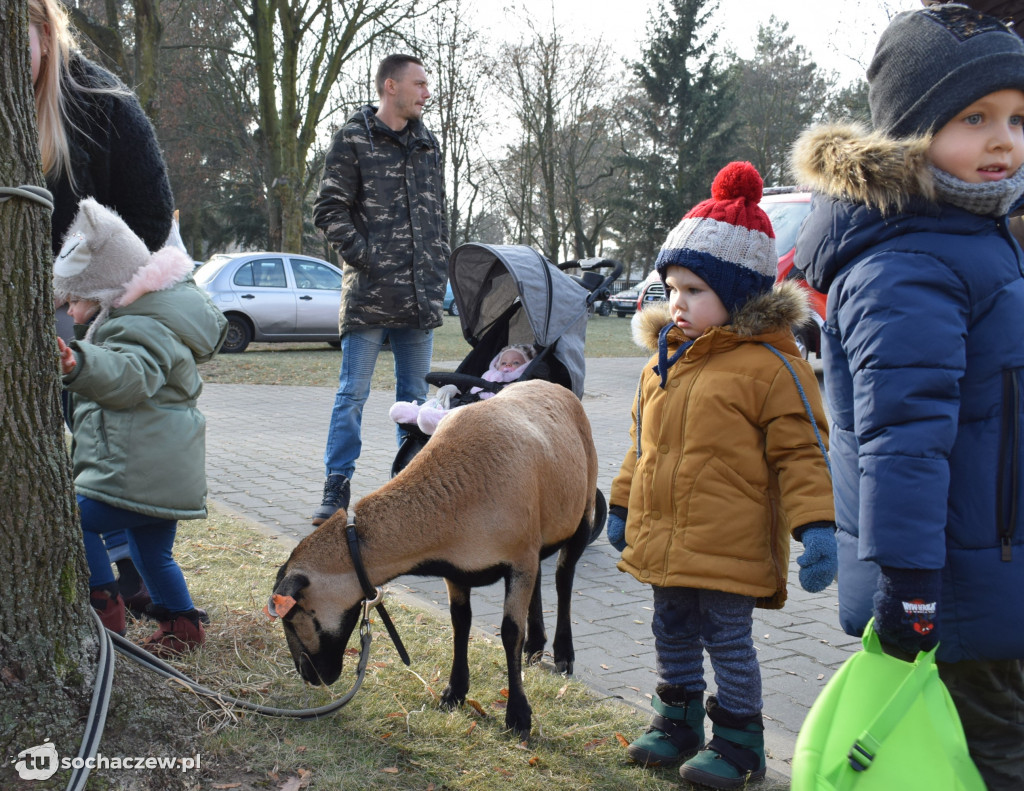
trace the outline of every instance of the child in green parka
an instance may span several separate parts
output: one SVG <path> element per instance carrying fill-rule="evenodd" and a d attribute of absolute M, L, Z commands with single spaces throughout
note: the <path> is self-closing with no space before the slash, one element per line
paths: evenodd
<path fill-rule="evenodd" d="M 68 302 L 79 339 L 66 344 L 58 338 L 63 385 L 71 392 L 74 480 L 90 574 L 90 600 L 107 629 L 124 634 L 125 610 L 100 533 L 125 529 L 131 555 L 153 599 L 147 611 L 160 625 L 144 642 L 145 649 L 163 656 L 189 651 L 205 641 L 205 632 L 172 551 L 178 519 L 206 518 L 205 421 L 196 404 L 203 385 L 196 366 L 212 357 L 224 342 L 227 320 L 191 279 L 192 261 L 181 251 L 170 246 L 153 254 L 116 213 L 91 199 L 84 199 L 54 264 L 54 291 L 58 303 Z"/>

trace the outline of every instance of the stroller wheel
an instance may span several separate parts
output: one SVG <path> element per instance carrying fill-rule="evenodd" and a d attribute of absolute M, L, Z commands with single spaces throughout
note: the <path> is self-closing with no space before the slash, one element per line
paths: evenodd
<path fill-rule="evenodd" d="M 600 489 L 597 489 L 596 494 L 594 521 L 589 539 L 588 544 L 592 543 L 596 540 L 603 530 L 605 526 L 607 518 L 608 510 L 606 499 Z"/>

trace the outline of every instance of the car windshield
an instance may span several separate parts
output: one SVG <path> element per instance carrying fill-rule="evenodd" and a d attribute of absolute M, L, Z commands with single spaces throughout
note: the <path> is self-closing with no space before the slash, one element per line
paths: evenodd
<path fill-rule="evenodd" d="M 769 217 L 776 236 L 776 251 L 780 257 L 795 247 L 797 236 L 802 222 L 810 210 L 810 202 L 804 201 L 802 202 L 782 202 L 762 203 L 761 206 Z"/>
<path fill-rule="evenodd" d="M 230 260 L 230 256 L 225 254 L 218 254 L 213 256 L 204 264 L 195 270 L 194 277 L 197 284 L 202 285 L 211 282 L 226 262 Z"/>

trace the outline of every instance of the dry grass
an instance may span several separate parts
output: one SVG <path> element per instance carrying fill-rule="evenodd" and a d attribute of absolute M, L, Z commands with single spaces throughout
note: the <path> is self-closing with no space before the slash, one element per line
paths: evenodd
<path fill-rule="evenodd" d="M 242 354 L 219 355 L 200 369 L 205 381 L 229 384 L 255 384 L 337 386 L 341 356 L 339 351 L 325 344 L 276 344 L 254 343 Z M 595 316 L 588 323 L 586 353 L 588 357 L 649 356 L 634 344 L 631 338 L 629 321 L 614 316 L 606 317 Z M 452 370 L 472 349 L 464 339 L 457 319 L 446 317 L 444 325 L 434 332 L 434 370 Z M 379 358 L 372 385 L 374 389 L 394 389 L 393 359 L 390 353 L 383 353 Z"/>
<path fill-rule="evenodd" d="M 268 789 L 452 789 L 569 790 L 588 789 L 679 789 L 680 782 L 675 769 L 646 770 L 628 763 L 623 742 L 643 732 L 649 715 L 615 700 L 598 700 L 587 687 L 541 666 L 527 667 L 524 679 L 534 714 L 533 737 L 522 744 L 504 730 L 505 661 L 500 644 L 477 632 L 470 643 L 471 697 L 476 702 L 451 713 L 438 709 L 438 696 L 446 684 L 452 632 L 446 616 L 391 598 L 389 609 L 414 663 L 406 669 L 384 632 L 374 634 L 366 681 L 354 699 L 336 715 L 319 721 L 275 719 L 209 704 L 197 723 L 202 735 L 203 788 Z M 205 648 L 178 663 L 185 672 L 216 690 L 279 707 L 315 707 L 346 693 L 354 678 L 355 654 L 351 644 L 341 680 L 331 690 L 305 685 L 296 674 L 279 625 L 260 614 L 288 548 L 238 517 L 213 513 L 210 520 L 181 523 L 175 550 L 197 602 L 209 610 L 212 620 Z M 139 641 L 151 627 L 136 623 L 128 636 Z M 780 787 L 761 784 L 766 791 Z"/>

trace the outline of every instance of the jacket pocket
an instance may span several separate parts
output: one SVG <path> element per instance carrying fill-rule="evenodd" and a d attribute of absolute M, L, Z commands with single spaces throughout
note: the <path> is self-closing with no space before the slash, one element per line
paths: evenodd
<path fill-rule="evenodd" d="M 704 466 L 694 482 L 687 511 L 684 544 L 687 549 L 697 553 L 763 562 L 769 557 L 771 537 L 771 510 L 768 494 L 757 489 L 720 459 L 712 456 Z"/>
<path fill-rule="evenodd" d="M 1000 544 L 1001 560 L 1008 562 L 1012 560 L 1012 546 L 1019 517 L 1019 502 L 1022 442 L 1021 432 L 1022 426 L 1021 413 L 1024 396 L 1024 370 L 1018 368 L 1003 371 L 1002 418 L 999 464 L 999 480 L 997 488 L 997 519 L 998 537 Z"/>

